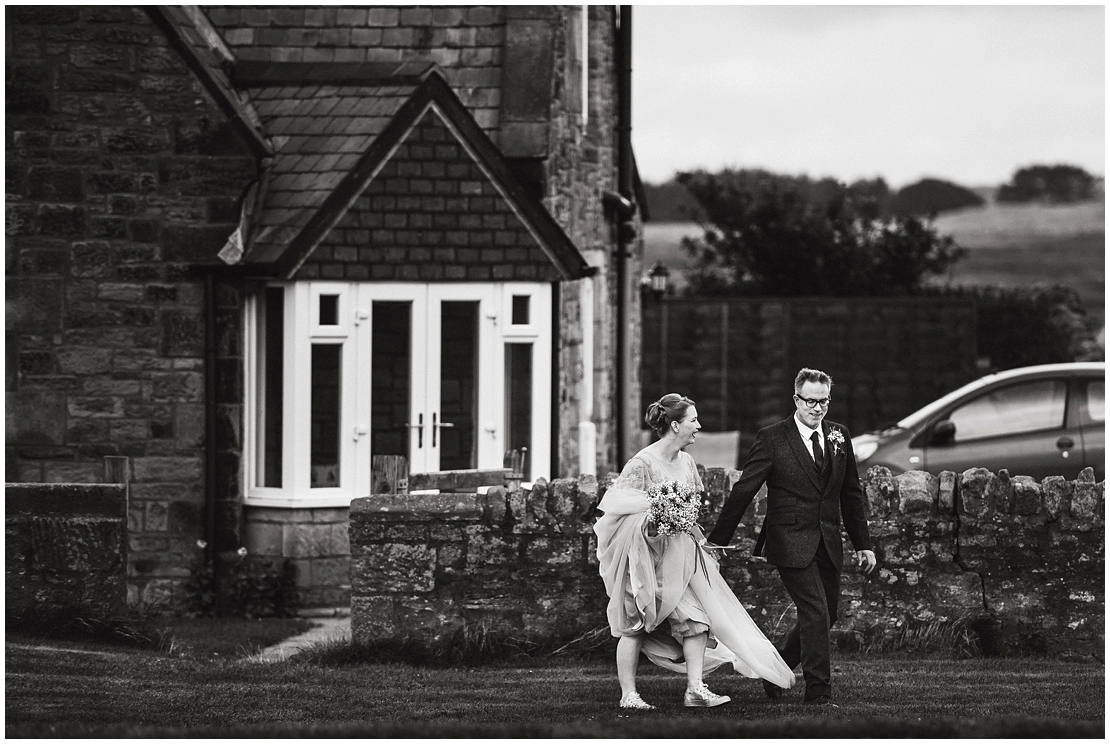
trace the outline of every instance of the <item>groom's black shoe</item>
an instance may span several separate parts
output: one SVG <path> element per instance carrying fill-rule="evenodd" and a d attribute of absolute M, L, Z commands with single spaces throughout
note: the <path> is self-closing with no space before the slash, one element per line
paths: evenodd
<path fill-rule="evenodd" d="M 785 691 L 784 689 L 764 679 L 762 682 L 765 694 L 770 700 L 775 701 L 781 699 Z"/>

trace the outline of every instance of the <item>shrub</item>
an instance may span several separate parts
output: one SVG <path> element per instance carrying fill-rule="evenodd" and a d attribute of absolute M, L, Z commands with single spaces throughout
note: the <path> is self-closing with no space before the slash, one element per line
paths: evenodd
<path fill-rule="evenodd" d="M 270 617 L 292 617 L 300 604 L 296 586 L 296 568 L 289 559 L 270 559 L 258 556 L 249 556 L 245 548 L 239 550 L 220 554 L 211 560 L 204 552 L 199 555 L 185 588 L 187 608 L 190 614 L 201 617 L 238 616 L 253 618 Z M 215 571 L 217 561 L 220 571 Z M 203 542 L 197 544 L 203 549 Z"/>
<path fill-rule="evenodd" d="M 1056 165 L 1052 166 L 1036 165 L 1020 169 L 1013 175 L 1011 182 L 1000 187 L 997 196 L 998 202 L 1022 202 L 1041 201 L 1065 203 L 1083 201 L 1094 197 L 1094 177 L 1081 168 L 1068 165 Z"/>
<path fill-rule="evenodd" d="M 974 297 L 977 308 L 977 344 L 980 356 L 989 358 L 991 370 L 1000 370 L 1046 363 L 1102 360 L 1104 355 L 1095 338 L 1095 323 L 1088 317 L 1078 294 L 1071 288 L 1060 286 L 1041 286 L 1010 288 L 987 286 L 944 288 L 939 294 Z"/>

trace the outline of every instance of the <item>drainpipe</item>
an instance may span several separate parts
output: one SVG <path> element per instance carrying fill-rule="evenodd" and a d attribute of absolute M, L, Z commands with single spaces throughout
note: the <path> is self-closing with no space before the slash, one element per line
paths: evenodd
<path fill-rule="evenodd" d="M 206 543 L 206 558 L 212 568 L 214 583 L 219 587 L 220 571 L 216 541 L 216 493 L 217 487 L 216 468 L 216 333 L 214 271 L 205 271 L 204 347 L 205 351 L 205 484 L 204 488 L 205 512 L 204 539 Z M 222 614 L 220 599 L 221 593 L 217 591 L 217 613 Z"/>
<path fill-rule="evenodd" d="M 617 463 L 618 469 L 629 455 L 628 406 L 627 398 L 630 385 L 630 357 L 627 330 L 629 314 L 628 260 L 635 235 L 630 236 L 618 228 L 616 264 L 616 386 L 615 426 Z M 634 204 L 634 196 L 631 145 L 631 51 L 632 5 L 620 5 L 619 9 L 617 42 L 619 62 L 617 84 L 618 110 L 617 136 L 618 142 L 618 190 L 626 203 Z M 620 215 L 622 222 L 626 216 Z"/>

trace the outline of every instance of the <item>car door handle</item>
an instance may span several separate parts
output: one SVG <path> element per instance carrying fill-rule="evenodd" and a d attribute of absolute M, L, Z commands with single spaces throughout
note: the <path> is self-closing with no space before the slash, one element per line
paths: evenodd
<path fill-rule="evenodd" d="M 1070 437 L 1064 436 L 1058 439 L 1056 443 L 1057 448 L 1061 450 L 1065 450 L 1069 449 L 1074 446 L 1074 441 Z"/>

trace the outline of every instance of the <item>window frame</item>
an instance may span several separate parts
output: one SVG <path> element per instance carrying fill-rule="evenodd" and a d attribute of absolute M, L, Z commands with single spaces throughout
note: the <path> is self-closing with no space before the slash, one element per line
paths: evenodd
<path fill-rule="evenodd" d="M 965 439 L 959 439 L 959 427 L 956 428 L 956 438 L 953 443 L 956 446 L 1005 438 L 1055 431 L 1062 431 L 1067 428 L 1068 415 L 1071 392 L 1068 379 L 1059 377 L 1046 377 L 1038 379 L 1017 380 L 982 391 L 973 397 L 959 402 L 946 412 L 941 420 L 952 421 L 952 415 L 957 412 L 1001 392 L 1009 391 L 1018 388 L 1047 383 L 1052 383 L 1063 388 L 1063 396 L 1060 420 L 1058 424 L 1017 431 L 996 432 Z"/>
<path fill-rule="evenodd" d="M 370 399 L 359 388 L 371 382 L 372 323 L 362 296 L 363 286 L 378 286 L 388 298 L 399 283 L 305 281 L 265 283 L 244 297 L 243 324 L 244 394 L 241 474 L 244 486 L 244 505 L 286 508 L 320 508 L 348 506 L 353 498 L 369 495 L 370 459 L 361 455 L 370 451 Z M 507 381 L 503 379 L 505 343 L 531 344 L 533 357 L 532 475 L 551 478 L 552 425 L 555 420 L 551 391 L 555 335 L 553 324 L 555 294 L 550 283 L 490 282 L 492 303 L 478 320 L 493 325 L 491 338 L 482 344 L 491 358 L 480 363 L 501 377 L 480 380 L 479 385 L 496 410 L 495 451 L 503 453 L 506 437 L 504 400 Z M 267 287 L 284 289 L 283 377 L 282 406 L 283 429 L 281 487 L 260 486 L 259 458 L 262 402 L 258 397 L 265 358 L 258 344 L 265 331 L 258 325 Z M 311 422 L 311 348 L 313 344 L 341 344 L 339 443 L 339 487 L 311 488 L 310 442 L 302 433 Z M 320 295 L 338 294 L 338 326 L 319 326 L 318 319 Z M 435 283 L 422 285 L 440 299 L 469 299 L 474 287 Z M 512 295 L 529 295 L 529 324 L 512 325 Z M 414 314 L 428 312 L 433 303 L 426 299 L 422 307 L 414 305 Z M 488 462 L 478 461 L 479 470 L 491 467 L 492 455 L 487 455 Z M 423 358 L 423 365 L 431 364 L 437 353 Z M 413 384 L 425 378 L 414 369 Z M 425 326 L 414 319 L 414 333 Z M 482 437 L 487 420 L 479 420 Z M 496 467 L 502 467 L 498 453 Z"/>

